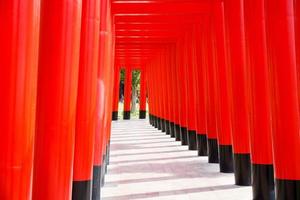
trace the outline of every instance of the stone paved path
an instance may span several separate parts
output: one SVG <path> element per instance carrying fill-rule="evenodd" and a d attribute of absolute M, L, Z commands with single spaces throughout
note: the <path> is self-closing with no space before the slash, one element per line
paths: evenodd
<path fill-rule="evenodd" d="M 217 164 L 207 164 L 207 157 L 198 157 L 196 151 L 191 151 L 187 150 L 187 146 L 182 146 L 167 135 L 149 125 L 148 120 L 132 120 L 128 121 L 123 121 L 113 122 L 112 136 L 111 141 L 111 151 L 110 164 L 108 168 L 108 173 L 105 178 L 105 185 L 102 189 L 102 200 L 138 200 L 142 199 L 149 200 L 250 200 L 252 196 L 251 187 L 239 187 L 234 185 L 234 178 L 233 174 L 225 174 L 219 173 L 219 168 Z"/>

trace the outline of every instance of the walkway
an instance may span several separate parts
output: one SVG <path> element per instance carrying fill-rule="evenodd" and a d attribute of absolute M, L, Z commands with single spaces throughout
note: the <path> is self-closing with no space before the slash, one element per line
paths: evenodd
<path fill-rule="evenodd" d="M 151 200 L 214 200 L 250 200 L 252 196 L 251 187 L 239 187 L 234 185 L 234 179 L 233 174 L 221 174 L 217 164 L 207 164 L 207 157 L 198 157 L 196 151 L 188 151 L 186 146 L 181 146 L 179 142 L 175 142 L 174 139 L 155 129 L 145 120 L 132 120 L 128 121 L 122 121 L 114 122 L 111 141 L 111 160 L 106 177 L 106 183 L 102 190 L 102 200 L 137 200 L 142 199 Z"/>

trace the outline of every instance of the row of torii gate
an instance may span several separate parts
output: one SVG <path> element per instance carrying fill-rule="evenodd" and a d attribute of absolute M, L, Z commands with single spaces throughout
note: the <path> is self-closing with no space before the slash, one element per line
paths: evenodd
<path fill-rule="evenodd" d="M 141 103 L 141 119 L 146 115 L 146 93 L 148 97 L 150 123 L 189 147 L 190 150 L 198 150 L 199 157 L 208 155 L 208 163 L 220 163 L 220 173 L 234 173 L 236 185 L 253 185 L 253 199 L 300 200 L 300 118 L 299 101 L 300 27 L 299 21 L 300 1 L 294 0 L 145 0 L 1 0 L 0 5 L 0 160 L 0 199 L 8 200 L 100 199 L 100 191 L 109 159 L 111 119 L 116 119 L 118 96 L 119 71 L 121 67 L 126 67 L 124 119 L 130 119 L 130 82 L 131 70 L 138 69 L 142 70 Z"/>

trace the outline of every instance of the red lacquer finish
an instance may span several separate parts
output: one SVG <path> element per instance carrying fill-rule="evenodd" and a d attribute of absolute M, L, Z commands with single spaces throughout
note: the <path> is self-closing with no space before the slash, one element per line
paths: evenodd
<path fill-rule="evenodd" d="M 0 132 L 1 136 L 0 145 L 0 199 L 7 200 L 30 200 L 32 197 L 32 176 L 35 127 L 36 103 L 37 82 L 38 60 L 39 31 L 40 11 L 40 0 L 5 0 L 0 2 L 0 65 Z"/>
<path fill-rule="evenodd" d="M 96 113 L 97 91 L 98 58 L 100 22 L 100 0 L 84 0 L 82 6 L 82 14 L 81 37 L 79 71 L 78 90 L 77 101 L 75 139 L 74 169 L 73 176 L 73 181 L 81 181 L 92 180 L 92 172 L 94 149 L 94 145 L 96 122 Z"/>
<path fill-rule="evenodd" d="M 273 164 L 272 153 L 271 126 L 271 112 L 270 107 L 271 101 L 270 96 L 269 75 L 267 59 L 267 48 L 265 18 L 264 1 L 258 0 L 245 0 L 245 26 L 247 53 L 247 62 L 248 64 L 246 72 L 248 76 L 247 79 L 250 86 L 249 101 L 252 109 L 250 111 L 251 133 L 250 137 L 251 145 L 251 155 L 252 163 L 257 164 Z"/>
<path fill-rule="evenodd" d="M 297 81 L 296 54 L 295 42 L 294 11 L 293 2 L 281 0 L 272 1 L 266 0 L 267 20 L 267 43 L 269 55 L 268 59 L 269 65 L 269 70 L 271 82 L 272 95 L 273 103 L 272 102 L 273 130 L 272 134 L 273 142 L 273 150 L 275 174 L 275 179 L 296 180 L 300 180 L 300 159 L 299 155 L 300 149 L 299 129 L 300 131 L 299 116 L 299 99 Z"/>
<path fill-rule="evenodd" d="M 244 21 L 243 0 L 233 1 L 235 0 L 225 0 L 224 2 L 226 25 L 226 36 L 229 59 L 228 68 L 228 76 L 230 83 L 229 87 L 231 88 L 229 94 L 230 104 L 232 115 L 232 137 L 233 147 L 234 153 L 242 154 L 246 154 L 250 153 L 249 135 L 250 131 L 249 120 L 249 105 L 247 99 L 247 95 L 248 89 L 246 83 L 246 76 L 245 71 L 246 63 L 245 44 Z"/>
<path fill-rule="evenodd" d="M 37 113 L 34 168 L 33 191 L 33 200 L 48 199 L 71 199 L 71 187 L 73 172 L 73 165 L 75 138 L 75 124 L 79 60 L 80 41 L 81 19 L 81 1 L 77 0 L 45 0 L 41 5 L 41 19 L 40 40 L 39 63 L 38 88 L 37 101 Z"/>
<path fill-rule="evenodd" d="M 232 143 L 231 137 L 232 131 L 231 117 L 229 99 L 229 91 L 228 62 L 226 55 L 225 42 L 225 31 L 224 6 L 223 2 L 214 2 L 213 19 L 214 40 L 213 47 L 213 51 L 215 54 L 217 59 L 215 64 L 216 80 L 215 90 L 216 92 L 216 120 L 218 127 L 218 145 L 231 145 Z"/>

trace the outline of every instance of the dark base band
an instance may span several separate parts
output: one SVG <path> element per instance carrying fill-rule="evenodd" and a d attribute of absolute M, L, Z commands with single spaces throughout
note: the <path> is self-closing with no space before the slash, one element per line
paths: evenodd
<path fill-rule="evenodd" d="M 236 154 L 238 153 L 234 154 L 234 165 L 235 183 L 236 185 L 245 186 L 250 186 L 251 184 L 251 167 L 250 158 L 250 154 Z"/>
<path fill-rule="evenodd" d="M 73 181 L 72 196 L 72 200 L 90 200 L 92 195 L 92 181 L 90 180 L 86 181 Z"/>
<path fill-rule="evenodd" d="M 183 127 L 181 127 L 181 144 L 184 145 L 188 145 L 188 139 L 187 136 L 188 138 L 187 132 L 187 128 Z"/>
<path fill-rule="evenodd" d="M 107 172 L 107 166 L 109 165 L 110 159 L 110 141 L 108 141 L 108 144 L 106 146 L 106 158 L 105 156 L 106 160 L 105 159 L 106 162 L 106 174 Z"/>
<path fill-rule="evenodd" d="M 218 143 L 217 139 L 212 139 L 208 138 L 208 163 L 219 163 L 218 147 Z"/>
<path fill-rule="evenodd" d="M 197 144 L 196 131 L 190 130 L 188 130 L 188 142 L 189 150 L 197 150 Z"/>
<path fill-rule="evenodd" d="M 166 124 L 164 119 L 161 119 L 161 130 L 162 132 L 166 132 L 166 125 L 165 127 Z"/>
<path fill-rule="evenodd" d="M 123 119 L 125 120 L 129 120 L 130 118 L 130 111 L 124 111 L 123 114 Z"/>
<path fill-rule="evenodd" d="M 220 172 L 225 173 L 233 173 L 234 169 L 233 168 L 233 156 L 232 145 L 219 145 L 219 158 L 220 168 Z"/>
<path fill-rule="evenodd" d="M 105 155 L 103 161 L 104 161 L 102 165 L 101 166 L 101 179 L 100 186 L 103 187 L 105 183 L 105 175 L 106 171 L 105 173 L 106 167 L 106 161 L 105 163 L 106 158 Z"/>
<path fill-rule="evenodd" d="M 273 165 L 256 164 L 252 164 L 252 182 L 253 196 L 253 200 L 275 200 L 274 181 L 274 174 Z"/>
<path fill-rule="evenodd" d="M 208 155 L 207 150 L 207 136 L 204 134 L 197 134 L 197 144 L 198 152 L 198 156 L 206 156 Z"/>
<path fill-rule="evenodd" d="M 170 135 L 170 124 L 169 120 L 165 120 L 166 134 L 169 135 Z"/>
<path fill-rule="evenodd" d="M 153 127 L 155 123 L 155 116 L 151 115 L 151 121 Z"/>
<path fill-rule="evenodd" d="M 170 136 L 171 138 L 175 138 L 175 124 L 172 122 L 170 122 Z"/>
<path fill-rule="evenodd" d="M 118 111 L 113 111 L 112 114 L 112 119 L 113 121 L 117 121 L 118 119 Z"/>
<path fill-rule="evenodd" d="M 140 110 L 139 113 L 139 119 L 146 119 L 146 111 L 144 110 Z"/>
<path fill-rule="evenodd" d="M 92 200 L 100 200 L 101 196 L 100 198 L 101 184 L 101 177 L 102 173 L 101 171 L 102 167 L 100 166 L 94 166 L 93 169 L 93 183 L 92 196 Z"/>
<path fill-rule="evenodd" d="M 181 129 L 179 125 L 177 124 L 175 124 L 175 140 L 177 141 L 181 141 Z"/>
<path fill-rule="evenodd" d="M 275 179 L 276 187 L 276 200 L 300 200 L 300 180 L 289 180 L 279 179 Z"/>
<path fill-rule="evenodd" d="M 162 130 L 161 123 L 161 119 L 157 117 L 157 126 L 158 130 Z"/>
<path fill-rule="evenodd" d="M 158 119 L 155 115 L 154 117 L 154 127 L 157 128 L 158 128 Z"/>
<path fill-rule="evenodd" d="M 149 114 L 149 124 L 152 125 L 152 116 L 153 115 Z"/>

